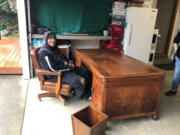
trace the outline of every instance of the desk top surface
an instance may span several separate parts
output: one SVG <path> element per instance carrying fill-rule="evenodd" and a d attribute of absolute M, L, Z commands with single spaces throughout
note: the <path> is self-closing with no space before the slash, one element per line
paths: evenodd
<path fill-rule="evenodd" d="M 107 78 L 112 78 L 131 77 L 143 76 L 152 75 L 164 75 L 164 71 L 160 70 L 160 69 L 150 65 L 144 63 L 129 57 L 121 53 L 110 50 L 104 49 L 77 49 L 76 51 L 76 55 L 79 55 L 84 64 L 91 68 L 91 70 L 93 70 L 98 74 L 102 76 L 100 77 Z"/>

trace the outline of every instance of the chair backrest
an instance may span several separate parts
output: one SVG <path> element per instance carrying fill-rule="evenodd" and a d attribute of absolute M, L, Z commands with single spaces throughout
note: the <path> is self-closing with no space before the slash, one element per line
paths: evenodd
<path fill-rule="evenodd" d="M 38 59 L 38 53 L 40 49 L 40 47 L 36 48 L 33 48 L 30 54 L 32 59 L 32 60 L 35 70 L 37 69 L 41 69 Z M 37 75 L 39 79 L 40 80 L 44 80 L 45 79 L 44 76 L 40 75 L 37 74 Z"/>
<path fill-rule="evenodd" d="M 65 48 L 62 48 L 58 47 L 59 49 L 64 55 L 65 56 L 69 59 L 69 47 Z"/>
<path fill-rule="evenodd" d="M 35 70 L 37 69 L 41 69 L 38 59 L 38 53 L 41 47 L 36 47 L 38 48 L 33 48 L 30 54 L 32 59 L 32 60 Z M 65 56 L 67 57 L 67 54 L 65 49 L 64 48 L 60 48 L 60 49 Z M 37 75 L 40 81 L 41 80 L 45 80 L 44 76 L 42 75 L 38 75 L 37 73 Z"/>

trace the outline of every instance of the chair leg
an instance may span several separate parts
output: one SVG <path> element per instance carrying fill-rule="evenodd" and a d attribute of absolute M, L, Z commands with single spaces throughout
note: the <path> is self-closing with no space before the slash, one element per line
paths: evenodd
<path fill-rule="evenodd" d="M 63 103 L 64 107 L 65 105 L 66 100 L 60 95 L 58 95 L 54 93 L 41 93 L 43 94 L 38 94 L 38 98 L 40 102 L 41 100 L 41 98 L 48 97 L 56 97 Z"/>
<path fill-rule="evenodd" d="M 56 95 L 56 97 L 63 103 L 64 107 L 65 105 L 66 100 L 60 95 Z"/>
<path fill-rule="evenodd" d="M 41 100 L 41 98 L 46 97 L 56 97 L 56 94 L 54 93 L 41 93 L 43 94 L 38 94 L 38 98 L 40 102 Z"/>

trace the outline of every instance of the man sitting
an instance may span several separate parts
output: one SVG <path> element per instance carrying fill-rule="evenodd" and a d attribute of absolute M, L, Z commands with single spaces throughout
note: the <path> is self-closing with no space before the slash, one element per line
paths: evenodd
<path fill-rule="evenodd" d="M 74 91 L 73 95 L 78 98 L 83 98 L 87 99 L 89 98 L 91 94 L 91 90 L 92 76 L 88 69 L 84 67 L 74 67 L 74 64 L 70 62 L 69 61 L 58 48 L 56 42 L 56 36 L 53 32 L 49 31 L 45 33 L 44 34 L 44 44 L 40 49 L 38 54 L 38 58 L 41 68 L 54 72 L 62 71 L 61 79 L 61 83 L 70 85 L 73 89 L 74 87 Z M 57 82 L 57 77 L 55 76 L 47 76 L 46 74 L 45 78 L 53 82 Z"/>

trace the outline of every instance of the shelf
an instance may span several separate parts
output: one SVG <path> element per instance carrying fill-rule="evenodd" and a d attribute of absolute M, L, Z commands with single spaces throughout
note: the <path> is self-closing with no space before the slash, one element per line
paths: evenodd
<path fill-rule="evenodd" d="M 110 40 L 113 38 L 110 36 L 105 37 L 107 36 L 65 36 L 57 35 L 57 37 L 56 35 L 57 39 L 62 39 L 77 40 Z M 32 38 L 43 38 L 43 35 L 39 34 L 34 34 L 33 33 Z"/>

